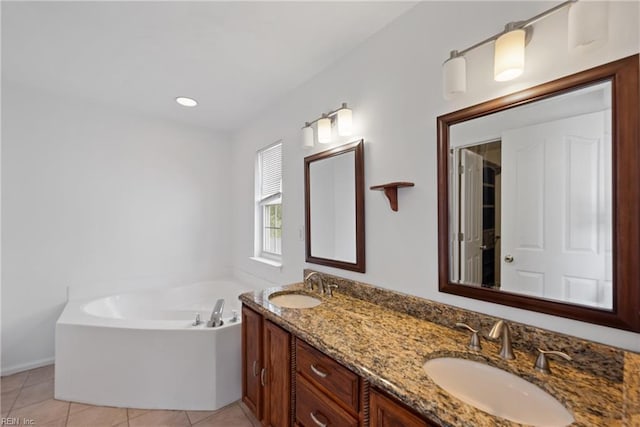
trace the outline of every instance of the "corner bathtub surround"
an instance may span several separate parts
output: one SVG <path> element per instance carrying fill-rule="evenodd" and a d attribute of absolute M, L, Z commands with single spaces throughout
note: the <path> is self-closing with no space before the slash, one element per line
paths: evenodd
<path fill-rule="evenodd" d="M 328 275 L 322 274 L 324 282 L 340 285 L 332 298 L 321 297 L 322 305 L 307 309 L 286 309 L 269 304 L 268 299 L 272 293 L 284 290 L 303 290 L 302 283 L 242 294 L 240 298 L 245 304 L 335 359 L 379 388 L 398 398 L 432 421 L 445 426 L 511 426 L 515 423 L 490 415 L 458 400 L 437 386 L 423 370 L 424 361 L 439 357 L 458 357 L 480 361 L 520 376 L 551 394 L 573 413 L 576 426 L 616 426 L 637 425 L 640 420 L 640 355 L 511 322 L 516 360 L 504 361 L 498 357 L 499 342 L 482 338 L 482 351 L 474 352 L 467 349 L 469 338 L 468 331 L 449 327 L 459 320 L 480 328 L 485 335 L 497 318 L 471 312 Z M 574 362 L 551 360 L 552 375 L 541 374 L 532 368 L 537 352 L 524 348 L 522 339 L 534 341 L 526 346 L 560 349 L 575 358 Z"/>

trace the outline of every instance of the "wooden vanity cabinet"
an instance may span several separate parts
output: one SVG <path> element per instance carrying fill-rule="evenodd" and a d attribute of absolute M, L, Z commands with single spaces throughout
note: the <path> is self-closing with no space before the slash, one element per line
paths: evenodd
<path fill-rule="evenodd" d="M 370 427 L 430 427 L 435 425 L 423 419 L 403 404 L 394 400 L 376 389 L 370 390 Z"/>
<path fill-rule="evenodd" d="M 242 401 L 265 427 L 289 427 L 293 424 L 300 427 L 417 427 L 434 426 L 403 404 L 379 390 L 370 389 L 368 382 L 327 355 L 268 320 L 243 304 L 242 314 Z"/>
<path fill-rule="evenodd" d="M 290 333 L 269 321 L 256 312 L 243 305 L 242 316 L 242 401 L 265 427 L 289 427 L 291 423 L 291 347 L 292 339 Z"/>

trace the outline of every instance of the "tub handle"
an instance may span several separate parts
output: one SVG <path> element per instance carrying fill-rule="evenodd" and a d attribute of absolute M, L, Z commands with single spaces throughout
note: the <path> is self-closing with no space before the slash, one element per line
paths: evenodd
<path fill-rule="evenodd" d="M 314 412 L 316 411 L 312 412 L 310 412 L 310 416 L 313 421 L 317 426 L 322 427 L 327 427 L 327 423 L 325 422 L 320 421 Z M 318 412 L 318 416 L 322 416 L 322 414 Z M 325 418 L 324 415 L 323 418 Z"/>
<path fill-rule="evenodd" d="M 264 387 L 265 385 L 265 377 L 266 369 L 264 368 L 261 369 L 260 381 L 262 386 Z"/>
<path fill-rule="evenodd" d="M 320 369 L 315 366 L 315 364 L 311 364 L 310 367 L 311 369 L 314 373 L 315 374 L 321 378 L 326 378 L 328 374 L 329 373 L 324 372 Z"/>
<path fill-rule="evenodd" d="M 257 360 L 254 360 L 252 369 L 253 373 L 253 375 L 254 377 L 258 375 L 256 371 L 257 364 Z"/>

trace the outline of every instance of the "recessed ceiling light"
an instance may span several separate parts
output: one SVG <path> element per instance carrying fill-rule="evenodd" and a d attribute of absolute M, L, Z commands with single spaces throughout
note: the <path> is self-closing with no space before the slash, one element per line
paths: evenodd
<path fill-rule="evenodd" d="M 194 99 L 186 97 L 178 97 L 175 99 L 177 103 L 185 107 L 194 107 L 198 105 L 198 102 Z"/>

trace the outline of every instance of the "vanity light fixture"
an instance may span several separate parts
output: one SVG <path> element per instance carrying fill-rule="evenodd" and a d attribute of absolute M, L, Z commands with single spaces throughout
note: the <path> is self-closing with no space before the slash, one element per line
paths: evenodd
<path fill-rule="evenodd" d="M 178 97 L 174 100 L 180 105 L 186 107 L 195 107 L 199 104 L 198 103 L 195 99 L 187 97 Z"/>
<path fill-rule="evenodd" d="M 317 121 L 317 130 L 318 142 L 325 144 L 331 142 L 332 132 L 332 122 L 330 118 L 325 114 Z"/>
<path fill-rule="evenodd" d="M 609 4 L 605 1 L 581 1 L 571 5 L 568 15 L 569 30 L 568 35 L 569 50 L 588 48 L 597 46 L 605 42 L 608 38 L 608 26 L 609 16 L 608 12 Z"/>
<path fill-rule="evenodd" d="M 443 65 L 443 87 L 445 99 L 451 99 L 457 94 L 466 92 L 466 61 L 463 55 L 460 54 L 456 49 L 450 52 L 450 57 Z"/>
<path fill-rule="evenodd" d="M 567 0 L 527 20 L 508 23 L 503 31 L 460 51 L 456 50 L 451 51 L 450 58 L 443 63 L 443 90 L 445 99 L 450 99 L 458 94 L 466 92 L 466 64 L 464 55 L 471 50 L 491 42 L 495 42 L 494 55 L 494 79 L 499 82 L 512 80 L 522 74 L 524 70 L 525 54 L 525 46 L 531 38 L 533 31 L 533 24 L 546 17 L 570 5 L 568 24 L 569 43 L 571 48 L 586 45 L 593 45 L 597 41 L 606 40 L 608 29 L 608 5 L 606 1 L 600 2 L 594 2 L 582 0 Z"/>
<path fill-rule="evenodd" d="M 316 124 L 317 130 L 317 139 L 319 143 L 325 144 L 332 142 L 332 131 L 334 123 L 337 123 L 338 136 L 349 136 L 352 132 L 352 110 L 348 108 L 347 103 L 342 103 L 341 107 L 324 114 L 314 120 L 309 122 L 305 122 L 305 126 L 302 128 L 303 132 L 303 147 L 310 148 L 314 146 L 314 138 L 313 125 Z"/>
<path fill-rule="evenodd" d="M 352 109 L 346 108 L 346 104 L 344 104 L 345 108 L 338 109 L 337 115 L 338 135 L 341 136 L 350 136 L 352 133 Z"/>
<path fill-rule="evenodd" d="M 306 122 L 304 127 L 302 128 L 303 132 L 303 146 L 306 148 L 310 148 L 314 146 L 314 133 L 310 123 Z"/>
<path fill-rule="evenodd" d="M 516 23 L 509 23 L 505 28 L 504 33 L 497 38 L 495 42 L 494 63 L 494 79 L 499 82 L 512 80 L 522 74 L 524 70 L 526 29 L 518 28 Z"/>

